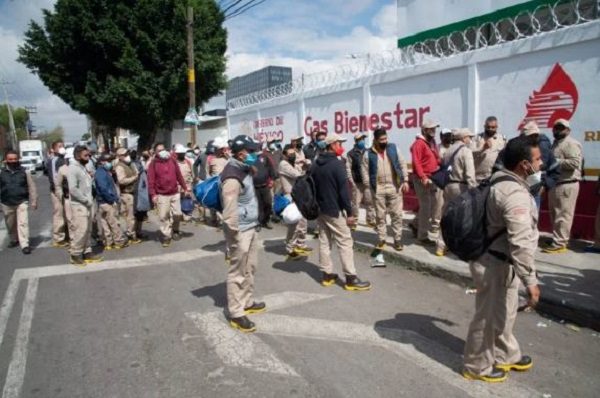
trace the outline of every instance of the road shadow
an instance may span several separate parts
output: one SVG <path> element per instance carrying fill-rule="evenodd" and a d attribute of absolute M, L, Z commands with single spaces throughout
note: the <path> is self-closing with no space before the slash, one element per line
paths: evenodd
<path fill-rule="evenodd" d="M 440 323 L 450 326 L 455 326 L 454 322 L 444 319 L 422 314 L 408 313 L 399 313 L 392 319 L 377 321 L 374 326 L 375 331 L 383 338 L 403 344 L 409 344 L 422 353 L 458 373 L 462 370 L 462 357 L 465 341 L 459 338 L 439 327 L 436 323 Z"/>
<path fill-rule="evenodd" d="M 600 270 L 590 269 L 579 270 L 580 275 L 572 274 L 546 272 L 542 271 L 538 272 L 538 277 L 543 284 L 541 287 L 541 299 L 539 310 L 564 319 L 572 321 L 583 326 L 589 327 L 595 330 L 600 330 L 600 292 L 598 288 L 600 285 Z"/>
<path fill-rule="evenodd" d="M 191 291 L 192 295 L 198 298 L 208 297 L 212 299 L 215 307 L 225 309 L 227 304 L 226 282 L 221 282 L 214 285 L 202 287 Z"/>
<path fill-rule="evenodd" d="M 205 245 L 200 248 L 207 251 L 217 252 L 220 251 L 225 253 L 225 240 L 223 240 L 216 243 L 210 244 Z"/>
<path fill-rule="evenodd" d="M 294 274 L 305 273 L 315 281 L 320 284 L 321 280 L 321 273 L 318 267 L 314 264 L 306 261 L 308 259 L 305 257 L 298 260 L 281 261 L 274 263 L 272 267 L 278 270 Z"/>
<path fill-rule="evenodd" d="M 280 238 L 282 239 L 275 239 L 265 240 L 263 241 L 264 249 L 265 252 L 283 256 L 287 256 L 287 252 L 285 246 L 285 238 Z"/>

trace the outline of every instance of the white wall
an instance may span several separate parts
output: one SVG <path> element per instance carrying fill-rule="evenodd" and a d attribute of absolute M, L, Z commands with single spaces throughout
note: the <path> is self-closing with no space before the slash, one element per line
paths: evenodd
<path fill-rule="evenodd" d="M 486 116 L 494 115 L 499 118 L 501 132 L 509 138 L 517 135 L 519 125 L 527 115 L 532 116 L 531 109 L 538 107 L 537 119 L 543 132 L 551 135 L 551 123 L 561 116 L 571 121 L 573 136 L 583 144 L 587 168 L 600 169 L 600 22 L 594 22 L 491 48 L 463 54 L 422 65 L 371 76 L 344 85 L 276 99 L 270 102 L 228 112 L 231 131 L 249 134 L 261 140 L 267 136 L 261 132 L 276 131 L 287 141 L 291 137 L 303 132 L 307 141 L 312 127 L 348 135 L 361 130 L 371 131 L 378 125 L 388 128 L 390 140 L 397 144 L 406 157 L 423 119 L 432 118 L 445 127 L 467 127 L 479 132 Z M 281 124 L 273 124 L 277 120 L 282 120 Z M 260 128 L 260 122 L 268 126 Z M 554 70 L 554 79 L 549 78 Z"/>

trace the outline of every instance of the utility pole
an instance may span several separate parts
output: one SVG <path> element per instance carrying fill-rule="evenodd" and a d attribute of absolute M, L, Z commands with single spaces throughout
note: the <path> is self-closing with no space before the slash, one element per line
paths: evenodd
<path fill-rule="evenodd" d="M 194 19 L 193 12 L 193 7 L 189 6 L 187 8 L 187 50 L 188 72 L 188 86 L 189 108 L 196 110 L 195 76 L 194 55 L 193 26 Z M 190 124 L 190 140 L 193 148 L 196 144 L 196 124 Z"/>
<path fill-rule="evenodd" d="M 12 149 L 17 150 L 17 142 L 16 131 L 12 111 L 8 98 L 8 96 L 5 85 L 9 83 L 5 81 L 0 81 L 2 85 L 5 97 L 5 101 L 7 109 L 9 121 L 9 142 Z"/>

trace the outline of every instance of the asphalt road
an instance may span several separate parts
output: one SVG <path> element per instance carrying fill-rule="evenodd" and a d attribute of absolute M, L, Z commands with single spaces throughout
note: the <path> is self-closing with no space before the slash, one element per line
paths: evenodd
<path fill-rule="evenodd" d="M 41 205 L 31 218 L 34 253 L 26 257 L 17 249 L 6 249 L 6 239 L 0 249 L 0 339 L 0 380 L 3 397 L 403 397 L 524 396 L 555 397 L 596 397 L 599 390 L 600 336 L 589 329 L 574 330 L 556 320 L 550 320 L 533 313 L 520 313 L 515 330 L 523 351 L 535 359 L 534 369 L 527 373 L 512 373 L 506 383 L 495 385 L 465 381 L 459 374 L 464 340 L 474 305 L 474 298 L 457 285 L 396 266 L 372 269 L 366 255 L 356 252 L 358 274 L 374 283 L 370 292 L 345 292 L 341 286 L 320 287 L 316 252 L 305 261 L 285 262 L 281 227 L 263 232 L 256 283 L 256 297 L 265 299 L 270 311 L 253 316 L 259 331 L 249 336 L 232 330 L 224 321 L 226 266 L 224 260 L 222 231 L 189 223 L 182 228 L 190 235 L 165 250 L 154 240 L 121 251 L 105 253 L 105 262 L 79 269 L 69 265 L 66 250 L 49 248 L 51 212 L 46 180 L 39 178 Z M 143 227 L 154 237 L 157 226 L 148 222 Z"/>

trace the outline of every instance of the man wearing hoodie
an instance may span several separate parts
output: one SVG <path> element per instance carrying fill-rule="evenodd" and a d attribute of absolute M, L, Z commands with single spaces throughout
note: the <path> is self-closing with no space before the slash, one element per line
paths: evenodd
<path fill-rule="evenodd" d="M 435 244 L 434 237 L 437 238 L 441 217 L 441 208 L 443 191 L 437 188 L 430 178 L 433 173 L 439 169 L 440 165 L 440 160 L 439 151 L 435 141 L 436 129 L 440 124 L 429 120 L 425 120 L 421 128 L 421 135 L 417 136 L 415 141 L 411 147 L 411 151 L 414 177 L 414 187 L 418 198 L 419 208 L 417 216 L 411 225 L 411 229 L 416 233 L 418 241 L 423 244 Z"/>
<path fill-rule="evenodd" d="M 186 196 L 191 194 L 175 161 L 162 143 L 157 143 L 154 148 L 156 156 L 148 168 L 148 178 L 149 192 L 152 202 L 157 207 L 161 226 L 160 225 L 162 247 L 169 247 L 172 239 L 177 240 L 181 239 L 179 228 L 182 214 L 180 200 L 180 188 Z"/>
<path fill-rule="evenodd" d="M 346 139 L 336 134 L 331 134 L 324 140 L 326 147 L 316 160 L 311 170 L 311 174 L 315 183 L 316 198 L 320 211 L 317 221 L 319 230 L 319 260 L 320 268 L 323 274 L 321 284 L 325 286 L 331 286 L 337 281 L 338 275 L 333 272 L 333 265 L 331 259 L 331 248 L 334 242 L 337 247 L 345 276 L 344 290 L 353 291 L 365 291 L 371 288 L 370 282 L 361 280 L 357 277 L 354 263 L 353 240 L 351 235 L 350 226 L 354 225 L 356 221 L 352 214 L 352 207 L 346 169 L 343 163 L 338 157 L 342 155 L 344 151 L 342 144 Z"/>
<path fill-rule="evenodd" d="M 104 236 L 104 250 L 122 249 L 128 245 L 126 238 L 124 237 L 116 217 L 117 213 L 116 206 L 120 199 L 118 195 L 112 173 L 112 157 L 108 154 L 103 154 L 99 157 L 98 166 L 94 178 L 96 190 L 96 198 L 98 205 L 99 216 Z"/>
<path fill-rule="evenodd" d="M 231 141 L 232 156 L 221 174 L 221 198 L 223 206 L 223 222 L 226 241 L 231 254 L 226 284 L 227 290 L 227 303 L 229 322 L 232 327 L 243 332 L 254 332 L 256 328 L 255 324 L 248 319 L 246 315 L 264 311 L 266 307 L 265 302 L 256 302 L 253 297 L 254 289 L 254 277 L 258 261 L 258 204 L 254 189 L 252 174 L 252 167 L 257 161 L 259 145 L 249 137 L 245 135 L 239 135 Z"/>

